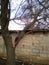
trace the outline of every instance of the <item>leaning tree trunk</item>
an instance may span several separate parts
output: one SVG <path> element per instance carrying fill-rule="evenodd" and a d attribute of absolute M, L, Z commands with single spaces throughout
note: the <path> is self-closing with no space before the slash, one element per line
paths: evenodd
<path fill-rule="evenodd" d="M 1 4 L 2 2 L 1 7 L 1 26 L 2 36 L 6 47 L 7 59 L 7 65 L 15 65 L 15 51 L 12 45 L 12 39 L 8 31 L 8 27 L 9 19 L 7 18 L 8 8 L 8 4 L 9 0 L 1 0 Z"/>

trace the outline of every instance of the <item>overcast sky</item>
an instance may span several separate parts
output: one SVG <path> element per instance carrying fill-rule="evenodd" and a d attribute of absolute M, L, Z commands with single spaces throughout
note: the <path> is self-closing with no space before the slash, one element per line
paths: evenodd
<path fill-rule="evenodd" d="M 22 10 L 22 7 L 25 6 L 27 4 L 27 0 L 10 0 L 11 2 L 10 4 L 11 4 L 11 14 L 10 14 L 11 16 L 10 16 L 10 19 L 12 19 L 15 18 L 15 15 L 16 17 L 19 17 L 20 15 L 22 15 L 22 12 L 24 14 Z M 26 24 L 23 22 L 24 20 L 22 21 L 21 20 L 15 20 L 14 22 L 13 20 L 9 21 L 9 27 L 8 26 L 9 30 L 23 30 L 25 26 L 24 24 Z M 40 23 L 40 25 L 39 25 L 39 29 L 48 29 L 47 26 L 49 24 L 47 22 L 49 22 L 49 19 L 46 19 L 47 21 L 44 21 L 44 19 L 41 19 L 40 22 L 42 22 L 42 24 Z M 38 2 L 36 3 L 35 0 L 33 0 L 33 5 L 36 5 L 36 7 L 35 7 L 36 9 L 33 9 L 33 12 L 35 12 L 36 9 L 38 10 L 38 9 L 41 9 L 42 7 L 42 6 L 40 8 Z M 45 12 L 46 15 L 47 15 L 47 13 L 49 13 L 49 10 L 46 10 L 47 12 L 45 12 L 45 10 L 42 12 L 43 13 Z M 25 10 L 25 16 L 28 13 L 28 10 Z M 30 17 L 28 18 L 28 21 L 29 21 Z M 43 20 L 45 24 L 43 24 Z M 45 16 L 44 14 L 42 17 Z M 27 15 L 27 18 L 29 15 Z M 36 11 L 37 13 L 38 11 Z M 42 1 L 42 0 L 39 1 Z M 40 17 L 37 17 L 40 18 Z M 39 23 L 37 22 L 37 23 Z M 36 25 L 37 26 L 37 24 Z M 35 27 L 35 28 L 37 28 Z M 24 10 L 24 9 L 23 9 Z M 31 20 L 30 20 L 31 21 Z M 27 22 L 26 22 L 27 23 Z M 22 25 L 23 24 L 23 25 Z M 45 28 L 44 28 L 45 27 Z"/>
<path fill-rule="evenodd" d="M 21 9 L 20 9 L 21 7 L 20 4 L 21 4 L 21 2 L 23 3 L 25 0 L 11 0 L 11 16 L 10 16 L 10 19 L 13 19 L 15 17 L 15 14 L 16 14 L 16 16 L 19 16 L 22 11 L 21 11 Z M 9 27 L 8 26 L 9 30 L 23 30 L 24 27 L 24 25 L 18 25 L 22 23 L 21 20 L 17 20 L 14 22 L 13 20 L 12 20 L 9 22 Z M 19 23 L 19 24 L 16 24 L 16 23 Z M 20 5 L 20 8 L 19 8 Z M 19 8 L 19 11 L 18 8 Z M 18 11 L 17 10 L 18 10 Z M 17 12 L 17 13 L 16 13 Z M 15 22 L 16 22 L 16 23 Z M 24 24 L 24 23 L 23 24 Z"/>

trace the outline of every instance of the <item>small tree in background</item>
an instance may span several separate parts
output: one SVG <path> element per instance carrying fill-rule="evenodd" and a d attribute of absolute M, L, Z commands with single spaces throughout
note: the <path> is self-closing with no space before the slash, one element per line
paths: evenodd
<path fill-rule="evenodd" d="M 18 38 L 15 39 L 15 42 L 16 42 L 16 46 L 21 39 L 21 38 L 23 38 L 23 36 L 25 35 L 25 32 L 26 30 L 33 30 L 33 29 L 36 30 L 37 29 L 37 30 L 41 30 L 41 29 L 43 30 L 44 29 L 44 30 L 49 30 L 48 24 L 49 25 L 49 22 L 48 21 L 49 21 L 49 12 L 48 12 L 49 11 L 49 1 L 48 0 L 26 0 L 27 1 L 27 4 L 25 4 L 24 5 L 22 4 L 22 8 L 21 8 L 23 12 L 20 17 L 21 17 L 21 21 L 24 18 L 24 19 L 27 19 L 27 17 L 29 16 L 28 21 L 25 21 L 30 23 L 25 25 L 25 27 L 24 28 L 23 31 L 21 33 L 19 33 Z M 32 21 L 29 22 L 29 18 L 33 19 Z M 28 11 L 27 13 L 26 11 Z M 25 18 L 24 17 L 25 17 Z M 22 21 L 23 22 L 23 21 Z M 47 25 L 46 24 L 47 24 Z"/>

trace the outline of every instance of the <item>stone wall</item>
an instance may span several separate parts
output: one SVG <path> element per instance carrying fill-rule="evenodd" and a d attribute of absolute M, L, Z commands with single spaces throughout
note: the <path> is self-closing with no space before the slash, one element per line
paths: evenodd
<path fill-rule="evenodd" d="M 49 33 L 47 34 L 40 33 L 37 33 L 33 34 L 28 34 L 24 36 L 22 40 L 21 40 L 16 48 L 15 52 L 16 54 L 16 58 L 22 60 L 29 62 L 32 62 L 30 63 L 35 62 L 42 62 L 46 63 L 44 62 L 48 63 L 49 61 Z M 2 37 L 0 35 L 0 56 L 6 56 L 6 53 L 4 53 L 5 51 L 5 47 Z M 16 35 L 17 34 L 11 34 L 13 43 L 14 43 L 14 42 Z M 1 50 L 2 50 L 2 51 L 1 52 Z"/>

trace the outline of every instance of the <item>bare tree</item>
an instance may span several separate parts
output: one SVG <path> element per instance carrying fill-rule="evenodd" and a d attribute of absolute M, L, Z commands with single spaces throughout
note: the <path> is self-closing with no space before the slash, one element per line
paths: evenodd
<path fill-rule="evenodd" d="M 15 51 L 12 45 L 12 39 L 8 31 L 8 27 L 10 15 L 10 10 L 8 10 L 8 6 L 9 0 L 1 0 L 1 29 L 2 35 L 6 48 L 7 60 L 7 65 L 15 65 L 15 60 L 16 62 L 15 57 Z"/>
<path fill-rule="evenodd" d="M 41 0 L 27 0 L 28 4 L 28 6 L 27 4 L 25 8 L 24 6 L 22 7 L 26 10 L 22 13 L 25 14 L 23 13 L 27 10 L 29 10 L 29 15 L 32 19 L 33 16 L 33 21 L 28 24 L 25 26 L 23 31 L 19 32 L 18 31 L 18 36 L 15 40 L 16 43 L 15 46 L 16 47 L 21 39 L 22 39 L 25 34 L 25 31 L 30 29 L 30 28 L 35 26 L 33 25 L 37 22 L 42 21 L 40 20 L 44 21 L 42 20 L 46 21 L 49 16 L 48 14 L 47 16 L 48 11 L 46 14 L 43 12 L 46 12 L 46 10 L 49 10 L 49 1 L 47 0 L 48 1 L 44 0 L 39 1 Z M 12 41 L 12 39 L 8 31 L 8 27 L 10 15 L 10 10 L 8 10 L 8 6 L 9 0 L 1 0 L 2 5 L 1 3 L 2 7 L 1 8 L 1 29 L 3 38 L 5 43 L 7 55 L 7 65 L 15 65 L 15 48 L 13 48 Z M 13 20 L 14 21 L 16 18 L 13 19 Z M 22 15 L 21 15 L 22 17 L 24 16 Z M 43 24 L 43 23 L 42 22 L 42 24 Z"/>
<path fill-rule="evenodd" d="M 24 30 L 21 33 L 19 33 L 18 38 L 16 38 L 15 42 L 16 42 L 16 46 L 23 37 L 25 35 L 25 32 L 26 30 L 30 30 L 30 29 L 32 30 L 32 29 L 35 29 L 35 24 L 37 29 L 39 30 L 39 29 L 46 29 L 46 26 L 48 26 L 48 24 L 46 25 L 47 22 L 48 20 L 47 19 L 49 19 L 49 14 L 48 14 L 48 11 L 49 11 L 49 1 L 48 0 L 47 1 L 46 0 L 27 0 L 28 4 L 26 4 L 22 6 L 22 11 L 24 9 L 24 11 L 23 14 L 21 15 L 23 17 L 26 15 L 27 18 L 27 14 L 29 14 L 30 18 L 32 18 L 34 20 L 28 24 L 24 28 Z M 29 10 L 29 12 L 25 14 L 24 14 L 26 10 Z M 38 24 L 35 23 L 37 22 Z M 45 24 L 44 23 L 45 23 Z M 44 26 L 44 27 L 43 26 Z M 42 27 L 43 27 L 43 28 Z M 47 29 L 48 29 L 48 28 Z"/>

